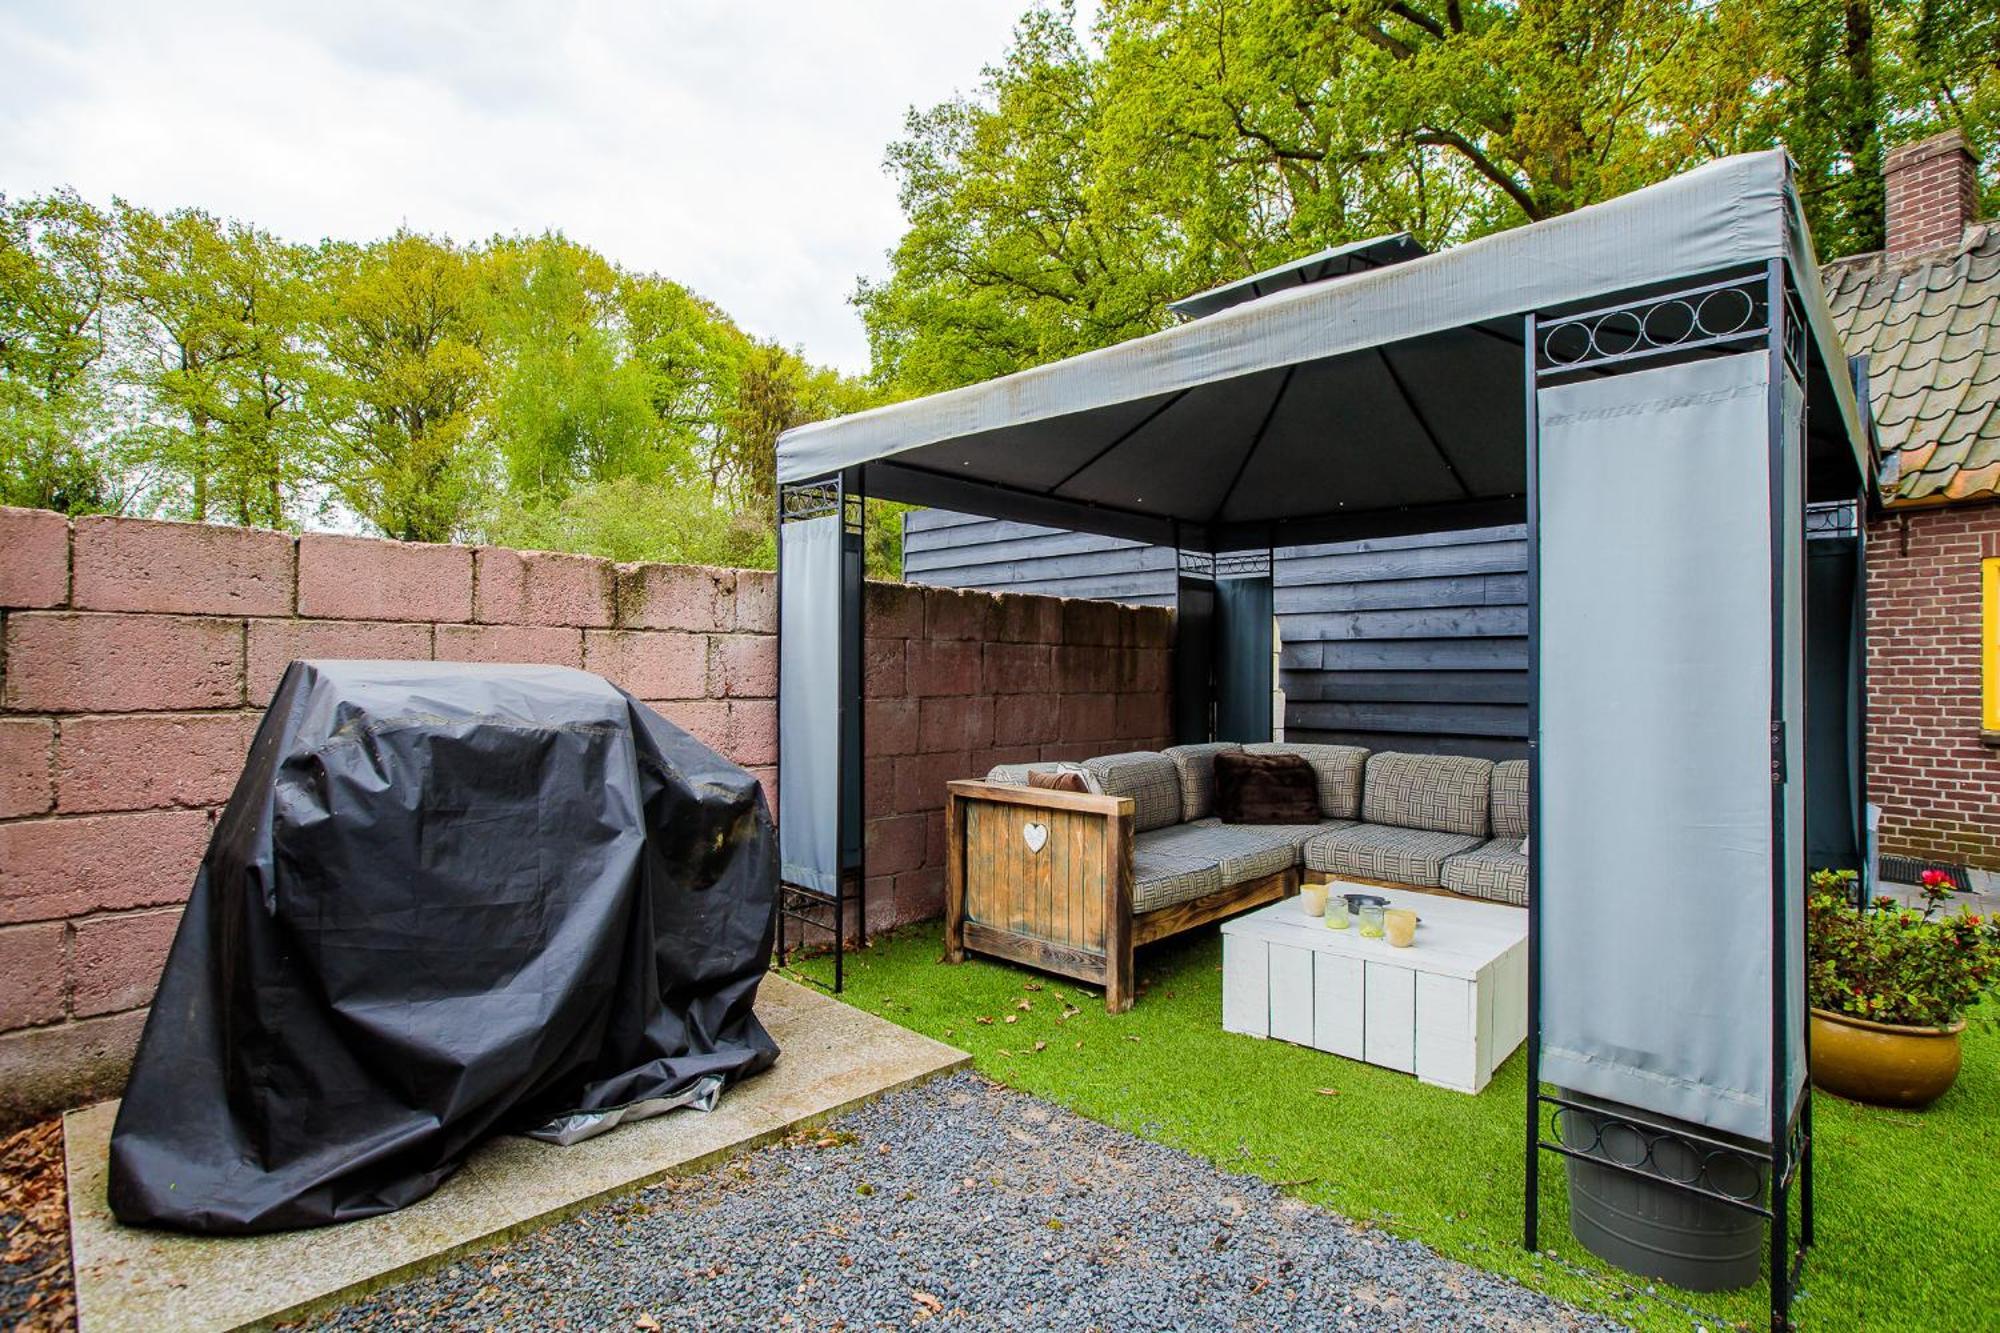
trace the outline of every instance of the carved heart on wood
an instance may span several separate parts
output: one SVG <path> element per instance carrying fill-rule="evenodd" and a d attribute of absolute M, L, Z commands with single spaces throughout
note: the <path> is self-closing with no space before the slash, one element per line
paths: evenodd
<path fill-rule="evenodd" d="M 1048 836 L 1048 827 L 1043 822 L 1027 822 L 1023 828 L 1023 837 L 1031 853 L 1039 853 L 1046 844 Z"/>

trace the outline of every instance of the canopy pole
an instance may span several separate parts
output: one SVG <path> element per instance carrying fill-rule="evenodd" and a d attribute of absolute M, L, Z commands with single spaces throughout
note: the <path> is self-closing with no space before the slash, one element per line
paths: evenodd
<path fill-rule="evenodd" d="M 781 867 L 775 927 L 775 963 L 787 965 L 793 945 L 787 934 L 788 920 L 831 932 L 834 962 L 833 991 L 843 990 L 850 903 L 854 908 L 853 927 L 865 936 L 864 660 L 865 496 L 858 467 L 822 479 L 778 487 L 777 645 L 779 657 L 778 709 Z"/>

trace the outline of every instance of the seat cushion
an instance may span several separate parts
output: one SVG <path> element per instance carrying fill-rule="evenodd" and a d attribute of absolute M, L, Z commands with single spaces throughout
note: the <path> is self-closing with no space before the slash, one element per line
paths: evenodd
<path fill-rule="evenodd" d="M 1442 868 L 1448 857 L 1480 847 L 1483 839 L 1440 831 L 1369 824 L 1362 824 L 1317 835 L 1304 844 L 1303 860 L 1307 869 L 1431 888 L 1440 885 Z"/>
<path fill-rule="evenodd" d="M 1529 836 L 1529 760 L 1510 760 L 1495 764 L 1492 777 L 1491 798 L 1492 835 L 1496 839 L 1510 839 L 1518 844 Z"/>
<path fill-rule="evenodd" d="M 1302 756 L 1313 767 L 1318 783 L 1320 809 L 1323 819 L 1356 821 L 1360 816 L 1364 769 L 1370 753 L 1363 747 L 1298 743 L 1250 743 L 1243 747 L 1248 753 L 1261 754 L 1287 753 Z"/>
<path fill-rule="evenodd" d="M 1214 813 L 1215 783 L 1213 765 L 1216 754 L 1245 748 L 1234 742 L 1180 745 L 1167 748 L 1163 753 L 1175 763 L 1181 786 L 1182 819 L 1189 821 L 1206 817 Z"/>
<path fill-rule="evenodd" d="M 1086 759 L 1082 766 L 1095 780 L 1100 791 L 1106 795 L 1131 798 L 1134 802 L 1134 832 L 1145 832 L 1180 823 L 1182 816 L 1181 781 L 1174 761 L 1161 753 L 1140 751 Z"/>
<path fill-rule="evenodd" d="M 1134 837 L 1135 877 L 1140 851 L 1145 848 L 1164 856 L 1214 866 L 1220 877 L 1219 887 L 1226 887 L 1275 874 L 1297 866 L 1301 844 L 1325 828 L 1321 825 L 1236 825 L 1210 818 Z"/>
<path fill-rule="evenodd" d="M 1461 835 L 1483 841 L 1491 836 L 1490 801 L 1493 761 L 1473 757 L 1382 752 L 1367 759 L 1362 818 L 1370 824 Z"/>
<path fill-rule="evenodd" d="M 1528 902 L 1528 879 L 1529 857 L 1520 850 L 1520 839 L 1500 836 L 1473 850 L 1447 858 L 1443 865 L 1441 883 L 1444 888 L 1470 897 L 1525 907 Z"/>
<path fill-rule="evenodd" d="M 1230 824 L 1311 824 L 1320 819 L 1318 784 L 1314 769 L 1301 755 L 1226 753 L 1215 756 L 1215 816 Z"/>
<path fill-rule="evenodd" d="M 1135 836 L 1133 844 L 1133 912 L 1139 914 L 1191 901 L 1222 890 L 1223 885 L 1220 868 L 1215 861 L 1184 855 L 1155 841 L 1161 834 Z"/>

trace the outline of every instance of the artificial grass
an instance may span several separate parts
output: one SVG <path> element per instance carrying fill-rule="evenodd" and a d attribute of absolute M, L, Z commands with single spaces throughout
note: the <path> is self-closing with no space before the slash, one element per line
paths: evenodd
<path fill-rule="evenodd" d="M 847 959 L 845 1001 L 971 1052 L 980 1073 L 1101 1121 L 1274 1182 L 1294 1195 L 1648 1330 L 1768 1326 L 1763 1286 L 1723 1295 L 1690 1293 L 1623 1274 L 1593 1259 L 1569 1234 L 1561 1159 L 1544 1155 L 1540 1255 L 1521 1249 L 1524 1061 L 1517 1051 L 1477 1097 L 1420 1084 L 1414 1078 L 1301 1047 L 1224 1033 L 1220 1028 L 1221 946 L 1213 927 L 1147 948 L 1139 954 L 1140 999 L 1127 1015 L 1108 1016 L 1094 988 L 984 959 L 944 966 L 939 926 L 886 935 Z M 1965 1033 L 1965 1067 L 1954 1089 L 1926 1112 L 1895 1112 L 1816 1096 L 1816 1235 L 1794 1316 L 1805 1330 L 2000 1327 L 2000 1302 L 1991 1280 L 1991 1245 L 2000 1217 L 2000 1163 L 1992 1150 L 2000 1102 L 2000 1037 L 1977 1021 Z M 828 959 L 800 959 L 795 969 L 822 982 L 831 977 Z"/>

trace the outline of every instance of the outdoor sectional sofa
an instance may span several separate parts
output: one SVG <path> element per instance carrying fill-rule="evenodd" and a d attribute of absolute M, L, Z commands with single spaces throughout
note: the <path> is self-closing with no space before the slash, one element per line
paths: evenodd
<path fill-rule="evenodd" d="M 1132 950 L 1143 944 L 1291 895 L 1307 870 L 1340 878 L 1426 889 L 1516 905 L 1527 903 L 1528 764 L 1467 757 L 1368 751 L 1359 747 L 1274 743 L 1192 745 L 1092 758 L 1078 765 L 1038 764 L 997 766 L 982 780 L 947 784 L 946 959 L 958 962 L 971 950 L 1104 986 L 1107 1009 L 1123 1012 L 1133 1001 Z M 1254 753 L 1292 753 L 1305 758 L 1316 774 L 1321 819 L 1311 824 L 1225 824 L 1215 817 L 1215 754 L 1238 748 Z M 1031 771 L 1077 771 L 1088 791 L 1063 791 L 1028 785 Z"/>

